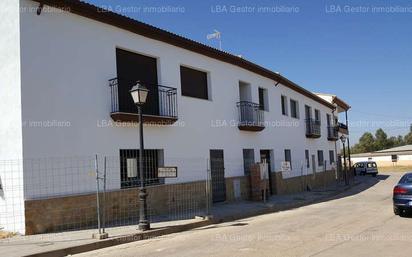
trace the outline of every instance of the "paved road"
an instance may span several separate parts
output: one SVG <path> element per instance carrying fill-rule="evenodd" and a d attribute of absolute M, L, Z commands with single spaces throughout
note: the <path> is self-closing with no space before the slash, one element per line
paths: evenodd
<path fill-rule="evenodd" d="M 401 173 L 393 173 L 388 177 L 368 180 L 377 184 L 361 192 L 350 196 L 292 210 L 217 225 L 155 239 L 132 243 L 82 254 L 77 256 L 111 256 L 115 257 L 138 256 L 166 256 L 170 257 L 199 256 L 343 256 L 397 256 L 412 256 L 412 218 L 401 218 L 393 214 L 391 198 L 392 189 L 400 177 Z"/>

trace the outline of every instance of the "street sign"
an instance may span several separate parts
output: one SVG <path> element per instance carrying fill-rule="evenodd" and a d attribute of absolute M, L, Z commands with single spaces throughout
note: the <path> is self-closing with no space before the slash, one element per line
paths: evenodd
<path fill-rule="evenodd" d="M 286 161 L 283 161 L 281 164 L 281 171 L 283 172 L 287 172 L 291 171 L 291 167 L 290 162 Z"/>
<path fill-rule="evenodd" d="M 158 167 L 158 177 L 161 178 L 177 178 L 177 167 Z"/>

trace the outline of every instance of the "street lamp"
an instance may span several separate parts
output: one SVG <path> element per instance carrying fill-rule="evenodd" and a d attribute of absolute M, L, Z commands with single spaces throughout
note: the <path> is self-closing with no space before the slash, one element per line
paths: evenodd
<path fill-rule="evenodd" d="M 140 142 L 139 159 L 140 180 L 139 193 L 139 225 L 138 223 L 139 230 L 145 231 L 150 229 L 150 224 L 147 218 L 147 195 L 144 181 L 145 177 L 143 170 L 143 153 L 144 149 L 143 132 L 143 122 L 142 107 L 146 102 L 147 97 L 149 90 L 137 81 L 137 84 L 129 91 L 138 109 L 139 119 Z"/>
<path fill-rule="evenodd" d="M 343 151 L 344 159 L 343 157 L 344 165 L 344 173 L 345 185 L 349 185 L 347 170 L 346 157 L 346 153 L 345 146 L 346 138 L 343 134 L 340 138 L 341 141 L 343 145 Z"/>

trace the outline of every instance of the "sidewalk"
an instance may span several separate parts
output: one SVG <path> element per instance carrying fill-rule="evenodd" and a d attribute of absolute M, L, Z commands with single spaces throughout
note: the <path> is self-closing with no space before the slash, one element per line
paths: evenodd
<path fill-rule="evenodd" d="M 102 248 L 145 239 L 167 235 L 217 223 L 231 221 L 258 215 L 282 211 L 332 199 L 351 188 L 355 188 L 362 184 L 367 184 L 369 179 L 365 177 L 357 177 L 357 181 L 352 186 L 335 185 L 309 192 L 305 192 L 289 195 L 271 196 L 266 203 L 260 202 L 245 202 L 223 203 L 214 205 L 212 212 L 213 218 L 209 220 L 197 219 L 152 223 L 152 230 L 145 232 L 136 231 L 137 225 L 109 229 L 109 238 L 104 240 L 92 239 L 92 234 L 97 232 L 96 229 L 92 230 L 85 230 L 70 232 L 54 233 L 29 236 L 18 236 L 8 239 L 0 240 L 0 252 L 2 256 L 14 257 L 17 256 L 63 256 Z"/>

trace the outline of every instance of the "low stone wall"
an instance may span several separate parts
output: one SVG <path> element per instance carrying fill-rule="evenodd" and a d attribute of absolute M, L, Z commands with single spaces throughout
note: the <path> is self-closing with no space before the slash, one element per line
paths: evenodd
<path fill-rule="evenodd" d="M 25 201 L 25 217 L 26 235 L 77 229 L 93 228 L 97 226 L 97 213 L 96 194 L 86 194 L 84 195 L 68 196 Z M 148 199 L 148 211 L 150 217 L 168 217 L 172 219 L 190 218 L 193 213 L 206 211 L 206 180 L 188 183 L 156 185 L 147 187 Z M 105 199 L 101 193 L 100 198 L 105 211 L 107 225 L 117 226 L 137 223 L 139 216 L 138 188 L 132 188 L 106 192 Z M 317 188 L 331 184 L 335 181 L 335 171 L 327 171 L 310 175 L 284 179 L 281 172 L 271 173 L 272 179 L 272 186 L 275 194 L 287 194 L 305 191 L 307 187 Z M 226 178 L 226 202 L 251 199 L 250 179 L 248 176 Z"/>
<path fill-rule="evenodd" d="M 86 194 L 84 195 L 68 196 L 25 201 L 25 218 L 26 234 L 35 234 L 68 230 L 91 228 L 97 226 L 97 207 L 96 194 Z M 178 184 L 170 184 L 151 186 L 147 187 L 148 199 L 148 213 L 150 217 L 172 216 L 176 217 L 180 213 L 199 210 L 206 207 L 206 181 L 193 182 Z M 101 202 L 104 207 L 107 225 L 124 225 L 138 222 L 139 214 L 138 188 L 135 188 L 106 192 L 105 199 L 101 193 L 100 195 Z"/>
<path fill-rule="evenodd" d="M 312 189 L 320 188 L 321 187 L 330 185 L 336 182 L 336 174 L 334 170 L 329 170 L 331 171 L 320 172 L 303 176 L 294 177 L 290 178 L 283 178 L 282 172 L 275 172 L 271 173 L 272 179 L 272 186 L 274 193 L 279 194 L 288 194 L 306 191 L 308 187 Z"/>
<path fill-rule="evenodd" d="M 97 227 L 97 208 L 96 193 L 90 194 L 59 197 L 35 200 L 25 200 L 25 218 L 26 234 L 35 234 Z M 193 182 L 176 184 L 168 184 L 152 186 L 147 187 L 148 199 L 148 214 L 155 219 L 174 219 L 193 218 L 194 215 L 204 214 L 206 210 L 206 181 Z M 106 223 L 113 226 L 117 226 L 137 223 L 139 216 L 138 188 L 132 188 L 106 192 L 106 198 L 100 193 L 101 206 L 105 206 Z M 250 194 L 249 177 L 242 176 L 226 178 L 226 201 L 249 200 Z"/>

